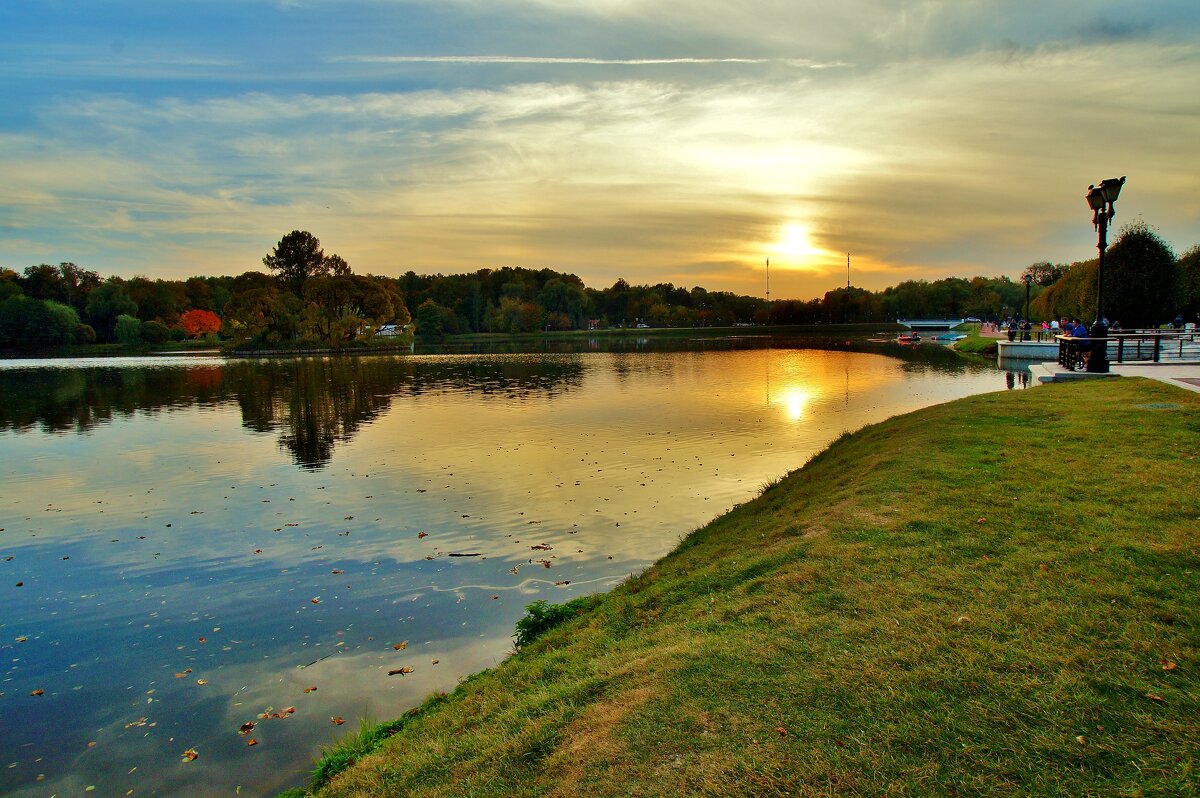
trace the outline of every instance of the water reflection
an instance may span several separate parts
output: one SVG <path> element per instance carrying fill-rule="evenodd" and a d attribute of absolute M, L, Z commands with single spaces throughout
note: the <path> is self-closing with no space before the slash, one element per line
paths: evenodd
<path fill-rule="evenodd" d="M 935 402 L 1007 386 L 1003 373 L 932 355 L 928 361 L 855 352 L 768 348 L 734 342 L 716 351 L 389 357 L 254 362 L 168 361 L 131 368 L 0 369 L 0 542 L 0 749 L 6 753 L 0 793 L 33 796 L 66 793 L 192 795 L 264 794 L 302 781 L 312 753 L 336 732 L 329 718 L 390 717 L 504 657 L 522 607 L 538 597 L 557 601 L 610 587 L 671 549 L 681 536 L 797 466 L 842 432 Z M 253 749 L 236 731 L 249 720 L 257 722 Z M 187 747 L 200 752 L 194 763 L 180 760 Z"/>

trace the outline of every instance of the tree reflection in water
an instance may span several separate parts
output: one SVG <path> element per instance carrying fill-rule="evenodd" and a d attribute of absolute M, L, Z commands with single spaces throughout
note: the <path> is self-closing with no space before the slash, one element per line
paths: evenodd
<path fill-rule="evenodd" d="M 366 356 L 230 362 L 220 365 L 157 367 L 110 367 L 0 370 L 0 430 L 85 433 L 116 418 L 195 406 L 216 406 L 237 402 L 246 429 L 261 433 L 278 432 L 280 444 L 303 469 L 321 469 L 330 462 L 336 445 L 351 440 L 362 427 L 389 409 L 393 397 L 451 390 L 517 397 L 539 395 L 550 396 L 581 386 L 584 366 L 577 358 L 536 356 L 496 358 L 461 357 L 417 358 Z"/>

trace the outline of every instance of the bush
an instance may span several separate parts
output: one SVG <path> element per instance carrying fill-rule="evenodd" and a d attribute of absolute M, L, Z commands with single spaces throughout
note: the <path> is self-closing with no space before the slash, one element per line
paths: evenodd
<path fill-rule="evenodd" d="M 140 332 L 142 340 L 147 343 L 158 344 L 165 342 L 170 338 L 171 330 L 163 323 L 153 319 L 152 321 L 144 322 L 141 326 Z"/>
<path fill-rule="evenodd" d="M 180 326 L 170 327 L 170 340 L 177 342 L 186 340 L 188 336 L 186 330 Z"/>
<path fill-rule="evenodd" d="M 515 623 L 515 646 L 519 649 L 527 645 L 564 622 L 583 613 L 590 602 L 590 597 L 580 597 L 559 605 L 552 605 L 544 600 L 538 600 L 526 607 L 526 615 Z"/>
<path fill-rule="evenodd" d="M 95 343 L 97 336 L 96 332 L 90 325 L 81 323 L 76 325 L 73 331 L 73 339 L 76 344 L 90 344 Z"/>
<path fill-rule="evenodd" d="M 135 344 L 141 341 L 141 332 L 142 322 L 134 316 L 123 314 L 117 316 L 114 331 L 114 336 L 117 341 L 124 344 Z"/>

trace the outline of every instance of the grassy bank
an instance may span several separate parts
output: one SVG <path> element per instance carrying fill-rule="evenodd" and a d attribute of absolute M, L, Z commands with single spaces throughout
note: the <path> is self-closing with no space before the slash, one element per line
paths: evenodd
<path fill-rule="evenodd" d="M 967 337 L 954 343 L 954 348 L 961 353 L 995 357 L 998 352 L 997 339 L 993 337 L 987 337 L 980 335 L 980 325 L 976 324 L 958 326 L 954 332 L 966 333 Z"/>
<path fill-rule="evenodd" d="M 350 742 L 326 761 L 320 795 L 626 796 L 1009 795 L 1134 796 L 1197 795 L 1200 758 L 1200 396 L 1149 381 L 1125 379 L 976 397 L 906 415 L 844 437 L 799 471 L 685 539 L 674 553 L 609 594 L 587 600 L 504 663 L 360 741 L 378 752 L 364 757 Z"/>

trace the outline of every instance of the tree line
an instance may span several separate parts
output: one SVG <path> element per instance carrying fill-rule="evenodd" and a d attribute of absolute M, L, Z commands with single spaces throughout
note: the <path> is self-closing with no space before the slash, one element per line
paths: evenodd
<path fill-rule="evenodd" d="M 1063 265 L 1041 261 L 1028 266 L 1018 279 L 986 277 L 909 280 L 876 292 L 856 287 L 839 288 L 811 300 L 775 300 L 670 284 L 634 285 L 621 278 L 608 288 L 589 288 L 575 275 L 544 269 L 505 267 L 452 275 L 405 273 L 397 278 L 354 274 L 344 258 L 324 252 L 318 239 L 307 231 L 291 231 L 263 259 L 264 271 L 251 270 L 236 276 L 197 276 L 182 280 L 106 277 L 72 263 L 30 265 L 21 273 L 0 267 L 0 344 L 37 346 L 95 342 L 150 343 L 199 338 L 243 348 L 354 347 L 391 339 L 406 330 L 429 342 L 459 333 L 508 333 L 635 326 L 670 327 L 731 326 L 737 324 L 825 324 L 879 322 L 925 317 L 996 319 L 1024 315 L 1027 287 L 1032 318 L 1087 317 L 1095 309 L 1096 259 Z M 1127 327 L 1157 325 L 1179 314 L 1191 321 L 1200 310 L 1200 246 L 1176 258 L 1169 245 L 1143 222 L 1126 225 L 1106 255 L 1105 288 L 1107 315 Z"/>

